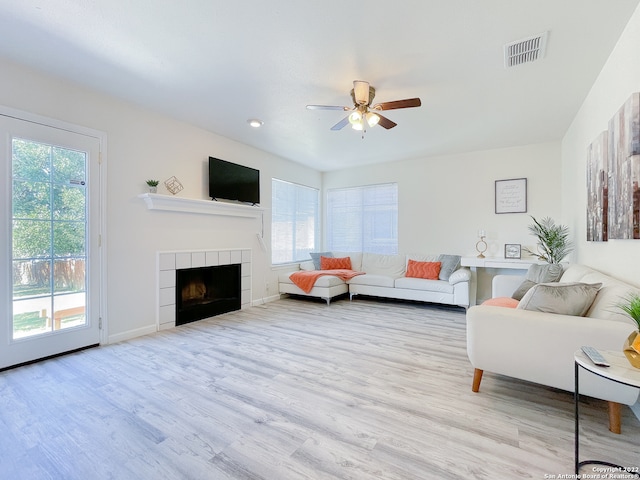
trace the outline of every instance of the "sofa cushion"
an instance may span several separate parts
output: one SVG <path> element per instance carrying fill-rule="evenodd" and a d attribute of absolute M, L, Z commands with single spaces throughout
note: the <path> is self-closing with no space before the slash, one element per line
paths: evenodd
<path fill-rule="evenodd" d="M 302 262 L 299 264 L 300 270 L 305 271 L 311 271 L 316 270 L 314 263 L 312 260 L 310 260 L 308 261 Z"/>
<path fill-rule="evenodd" d="M 599 291 L 586 316 L 596 318 L 619 321 L 626 323 L 632 323 L 632 321 L 617 308 L 615 306 L 625 299 L 631 292 L 640 293 L 640 290 L 634 288 L 630 285 L 622 281 L 587 266 L 579 264 L 571 264 L 565 271 L 560 282 L 602 283 L 602 287 Z"/>
<path fill-rule="evenodd" d="M 385 275 L 394 278 L 404 276 L 405 270 L 405 257 L 400 255 L 389 255 L 370 253 L 363 253 L 361 270 L 368 274 L 379 275 Z"/>
<path fill-rule="evenodd" d="M 501 307 L 514 308 L 518 307 L 519 301 L 511 297 L 494 297 L 496 298 L 491 298 L 484 301 L 481 305 L 497 306 Z"/>
<path fill-rule="evenodd" d="M 350 257 L 351 261 L 352 269 L 356 271 L 362 271 L 362 252 L 347 252 L 333 251 L 333 256 L 337 258 L 346 257 Z"/>
<path fill-rule="evenodd" d="M 524 296 L 536 283 L 530 280 L 524 279 L 512 294 L 512 298 L 517 301 L 520 301 Z"/>
<path fill-rule="evenodd" d="M 541 265 L 535 264 L 530 266 L 524 280 L 511 296 L 517 300 L 521 300 L 528 290 L 537 283 L 543 283 L 558 282 L 562 276 L 564 270 L 562 265 L 556 264 L 543 264 Z"/>
<path fill-rule="evenodd" d="M 320 258 L 321 256 L 328 257 L 333 257 L 333 253 L 331 252 L 310 252 L 309 254 L 311 257 L 314 264 L 314 266 L 316 270 L 320 270 L 321 269 Z"/>
<path fill-rule="evenodd" d="M 583 278 L 588 275 L 592 275 L 595 273 L 600 273 L 588 266 L 580 264 L 570 264 L 564 272 L 561 278 L 560 282 L 564 283 L 579 282 L 584 282 Z"/>
<path fill-rule="evenodd" d="M 428 254 L 414 253 L 413 253 L 411 254 L 406 255 L 406 262 L 407 264 L 409 260 L 412 260 L 424 262 L 431 262 L 440 261 L 439 259 L 439 255 Z"/>
<path fill-rule="evenodd" d="M 409 259 L 407 265 L 406 273 L 405 276 L 407 277 L 429 279 L 435 280 L 439 279 L 439 276 L 441 268 L 441 262 L 421 262 Z"/>
<path fill-rule="evenodd" d="M 633 320 L 622 312 L 617 306 L 627 298 L 632 293 L 638 294 L 640 291 L 628 285 L 621 282 L 605 282 L 599 292 L 586 315 L 590 317 L 626 322 L 633 324 Z"/>
<path fill-rule="evenodd" d="M 578 316 L 585 316 L 594 300 L 602 284 L 601 283 L 591 284 L 576 282 L 572 283 L 542 283 L 534 285 L 524 296 L 518 305 L 518 309 L 538 311 L 548 313 L 560 314 Z"/>
<path fill-rule="evenodd" d="M 338 258 L 321 256 L 320 259 L 321 270 L 345 269 L 350 270 L 352 269 L 350 257 L 344 257 Z"/>
<path fill-rule="evenodd" d="M 323 275 L 316 279 L 314 287 L 331 287 L 335 286 L 344 285 L 345 281 L 334 275 Z M 288 272 L 290 273 L 283 274 L 279 276 L 279 282 L 282 283 L 294 284 L 294 282 L 289 278 L 291 274 L 296 272 Z"/>
<path fill-rule="evenodd" d="M 290 280 L 289 276 L 294 272 L 287 272 L 279 274 L 278 279 L 279 283 L 294 283 Z"/>
<path fill-rule="evenodd" d="M 559 264 L 533 264 L 527 269 L 526 279 L 538 283 L 543 283 L 558 282 L 562 276 L 565 268 Z"/>
<path fill-rule="evenodd" d="M 470 282 L 471 278 L 471 272 L 469 268 L 460 268 L 452 273 L 448 280 L 451 285 L 454 285 L 461 282 Z"/>
<path fill-rule="evenodd" d="M 366 274 L 357 276 L 349 280 L 347 283 L 357 285 L 362 285 L 383 287 L 387 287 L 392 288 L 394 285 L 394 280 L 392 277 L 385 275 L 379 275 L 367 273 Z"/>
<path fill-rule="evenodd" d="M 407 277 L 402 277 L 395 280 L 394 287 L 400 289 L 427 291 L 451 294 L 454 290 L 454 286 L 447 282 L 439 280 L 432 280 Z"/>
<path fill-rule="evenodd" d="M 441 269 L 439 275 L 440 280 L 448 281 L 452 273 L 457 270 L 460 266 L 461 260 L 461 256 L 455 255 L 442 254 L 437 258 L 441 263 Z"/>

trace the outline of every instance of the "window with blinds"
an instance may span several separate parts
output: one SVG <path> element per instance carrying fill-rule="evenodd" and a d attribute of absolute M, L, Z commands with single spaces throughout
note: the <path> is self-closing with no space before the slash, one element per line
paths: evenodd
<path fill-rule="evenodd" d="M 279 264 L 310 260 L 309 252 L 319 250 L 319 190 L 309 187 L 272 178 L 272 264 Z"/>
<path fill-rule="evenodd" d="M 327 250 L 349 252 L 356 251 L 387 254 L 396 254 L 398 250 L 398 230 L 397 226 L 398 210 L 398 189 L 396 183 L 383 184 L 328 190 L 327 195 Z"/>

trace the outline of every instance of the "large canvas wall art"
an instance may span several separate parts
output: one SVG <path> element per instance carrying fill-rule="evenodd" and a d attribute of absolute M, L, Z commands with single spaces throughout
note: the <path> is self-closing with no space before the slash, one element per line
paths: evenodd
<path fill-rule="evenodd" d="M 588 147 L 587 162 L 587 241 L 607 241 L 608 235 L 608 143 L 609 136 L 607 131 L 603 131 Z"/>
<path fill-rule="evenodd" d="M 640 93 L 634 93 L 610 120 L 607 131 L 592 142 L 587 151 L 587 241 L 605 241 L 609 239 L 640 239 Z"/>
<path fill-rule="evenodd" d="M 625 239 L 640 238 L 640 232 L 638 227 L 637 218 L 640 207 L 638 196 L 638 155 L 640 155 L 640 93 L 635 93 L 620 109 L 609 122 L 609 239 Z M 634 216 L 636 221 L 634 226 Z"/>

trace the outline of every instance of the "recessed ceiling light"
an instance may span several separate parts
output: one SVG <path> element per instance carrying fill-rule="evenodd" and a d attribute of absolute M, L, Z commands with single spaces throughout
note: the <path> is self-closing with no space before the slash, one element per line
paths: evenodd
<path fill-rule="evenodd" d="M 248 119 L 247 122 L 250 126 L 254 128 L 258 128 L 262 126 L 264 123 L 264 122 L 258 119 Z"/>

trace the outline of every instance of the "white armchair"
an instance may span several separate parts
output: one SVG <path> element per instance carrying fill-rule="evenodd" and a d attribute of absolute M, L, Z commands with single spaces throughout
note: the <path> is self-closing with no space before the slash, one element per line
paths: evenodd
<path fill-rule="evenodd" d="M 585 317 L 574 316 L 487 305 L 473 306 L 467 312 L 467 353 L 474 370 L 472 391 L 478 393 L 484 370 L 573 392 L 574 388 L 574 352 L 584 345 L 590 345 L 602 350 L 621 350 L 624 339 L 635 329 L 632 321 L 617 313 L 613 306 L 630 291 L 638 291 L 631 286 L 584 266 L 572 264 L 563 275 L 560 282 L 603 283 Z M 609 429 L 616 434 L 620 432 L 620 404 L 632 405 L 638 401 L 638 389 L 613 383 L 593 374 L 581 375 L 581 394 L 609 401 Z M 493 283 L 494 295 L 508 296 L 518 287 L 517 276 L 496 276 Z"/>

